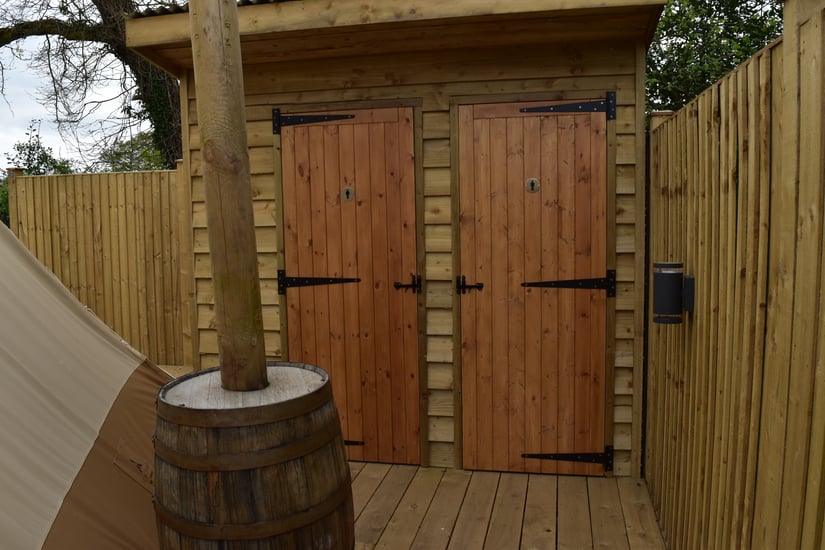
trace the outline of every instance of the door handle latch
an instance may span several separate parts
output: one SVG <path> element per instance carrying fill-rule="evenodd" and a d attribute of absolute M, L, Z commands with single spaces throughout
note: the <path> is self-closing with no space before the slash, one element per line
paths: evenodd
<path fill-rule="evenodd" d="M 396 281 L 393 285 L 396 290 L 401 290 L 402 288 L 405 292 L 408 290 L 412 290 L 412 292 L 416 294 L 421 293 L 422 289 L 422 279 L 420 275 L 411 274 L 411 283 L 406 284 Z"/>
<path fill-rule="evenodd" d="M 467 284 L 466 280 L 466 276 L 462 275 L 456 277 L 456 292 L 459 294 L 465 294 L 471 290 L 476 290 L 481 291 L 485 285 L 483 283 Z"/>

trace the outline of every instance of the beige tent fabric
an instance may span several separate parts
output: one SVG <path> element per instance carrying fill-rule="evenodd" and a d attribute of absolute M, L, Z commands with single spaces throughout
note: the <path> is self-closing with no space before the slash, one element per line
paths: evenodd
<path fill-rule="evenodd" d="M 41 548 L 66 497 L 94 446 L 116 400 L 145 358 L 127 344 L 74 298 L 53 275 L 36 260 L 4 225 L 0 224 L 0 414 L 0 546 L 9 550 Z M 143 366 L 136 377 L 144 395 L 131 404 L 143 408 L 141 424 L 145 433 L 147 409 L 154 411 L 153 392 L 170 377 L 149 366 Z M 134 442 L 124 433 L 122 446 L 139 446 L 145 456 L 147 446 L 151 452 L 151 439 Z M 77 502 L 86 507 L 110 507 L 109 502 Z M 114 456 L 128 457 L 130 451 L 114 448 Z M 150 497 L 144 487 L 140 498 L 150 503 Z M 76 547 L 97 548 L 80 540 Z M 128 420 L 119 424 L 125 430 L 131 429 Z M 54 547 L 71 548 L 67 540 Z M 127 405 L 121 414 L 131 415 Z M 126 548 L 121 544 L 114 544 L 109 548 Z"/>
<path fill-rule="evenodd" d="M 156 416 L 154 403 L 160 387 L 171 379 L 170 375 L 146 361 L 135 370 L 121 391 L 101 429 L 100 434 L 64 500 L 43 547 L 47 550 L 79 550 L 116 548 L 120 550 L 152 550 L 158 547 L 156 520 L 151 497 L 154 465 L 154 452 L 152 440 Z"/>

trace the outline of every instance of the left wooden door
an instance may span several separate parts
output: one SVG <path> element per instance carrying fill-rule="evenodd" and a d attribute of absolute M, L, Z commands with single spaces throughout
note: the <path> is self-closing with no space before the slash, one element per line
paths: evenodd
<path fill-rule="evenodd" d="M 388 108 L 281 116 L 280 129 L 284 251 L 284 267 L 278 289 L 285 297 L 284 349 L 288 360 L 315 364 L 329 373 L 350 459 L 382 462 L 418 464 L 420 460 L 418 329 L 419 288 L 405 288 L 418 277 L 415 211 L 413 110 L 409 108 Z"/>

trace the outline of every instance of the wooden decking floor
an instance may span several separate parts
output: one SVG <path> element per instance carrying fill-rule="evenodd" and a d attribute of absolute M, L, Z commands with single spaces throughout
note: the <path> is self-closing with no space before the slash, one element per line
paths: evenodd
<path fill-rule="evenodd" d="M 350 464 L 353 480 L 356 549 L 489 550 L 523 549 L 665 549 L 644 481 L 627 478 L 597 478 L 467 471 L 451 469 L 355 462 Z"/>

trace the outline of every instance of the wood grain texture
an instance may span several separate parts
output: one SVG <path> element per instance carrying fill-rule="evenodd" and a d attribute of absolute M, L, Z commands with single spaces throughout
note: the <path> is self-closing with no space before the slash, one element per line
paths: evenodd
<path fill-rule="evenodd" d="M 696 276 L 696 310 L 681 326 L 651 327 L 648 432 L 648 481 L 668 545 L 675 548 L 716 547 L 820 547 L 822 543 L 822 484 L 823 458 L 821 429 L 813 428 L 823 409 L 819 396 L 822 323 L 814 313 L 820 307 L 824 197 L 821 186 L 803 183 L 821 178 L 823 157 L 821 75 L 824 3 L 787 2 L 785 6 L 785 36 L 743 64 L 654 131 L 651 137 L 651 259 L 680 259 Z"/>
<path fill-rule="evenodd" d="M 355 522 L 356 544 L 355 548 L 374 548 L 399 504 L 417 470 L 414 466 L 393 465 Z"/>
<path fill-rule="evenodd" d="M 458 515 L 465 497 L 466 491 L 472 475 L 469 471 L 455 469 L 446 469 L 443 474 L 433 499 L 428 508 L 419 530 L 410 548 L 420 550 L 443 549 L 447 547 Z"/>
<path fill-rule="evenodd" d="M 443 469 L 435 468 L 431 469 L 421 469 L 417 471 L 375 548 L 385 549 L 410 548 L 414 540 L 444 473 Z"/>
<path fill-rule="evenodd" d="M 262 390 L 242 392 L 224 390 L 220 370 L 190 374 L 167 385 L 159 396 L 158 417 L 155 433 L 155 499 L 161 548 L 170 550 L 202 545 L 209 547 L 244 536 L 259 548 L 313 547 L 331 540 L 340 548 L 353 548 L 353 506 L 349 467 L 346 461 L 337 413 L 327 379 L 303 365 L 271 364 L 267 370 L 272 383 Z"/>
<path fill-rule="evenodd" d="M 605 444 L 606 292 L 528 288 L 521 284 L 530 281 L 603 277 L 606 270 L 606 140 L 604 115 L 526 114 L 520 110 L 528 103 L 462 106 L 459 110 L 460 202 L 462 274 L 470 284 L 483 283 L 483 290 L 461 294 L 464 453 L 465 467 L 514 471 L 558 471 L 572 473 L 598 473 L 601 467 L 522 459 L 522 453 L 557 452 L 602 452 Z"/>
<path fill-rule="evenodd" d="M 520 27 L 532 21 L 504 21 L 495 39 L 511 42 L 500 47 L 485 43 L 476 48 L 462 38 L 462 49 L 438 49 L 438 63 L 432 63 L 433 53 L 418 50 L 402 54 L 389 51 L 367 57 L 338 57 L 309 64 L 303 59 L 265 64 L 246 72 L 248 137 L 252 167 L 253 189 L 259 190 L 261 181 L 277 181 L 279 149 L 270 147 L 266 133 L 273 106 L 283 106 L 296 113 L 305 105 L 317 110 L 322 105 L 370 106 L 382 103 L 418 102 L 423 112 L 421 132 L 422 150 L 417 162 L 424 175 L 426 206 L 419 208 L 428 226 L 440 226 L 441 238 L 426 239 L 426 265 L 421 269 L 428 287 L 441 284 L 440 307 L 453 308 L 448 290 L 454 278 L 458 247 L 445 248 L 444 232 L 457 233 L 458 218 L 454 215 L 457 192 L 451 186 L 451 174 L 457 167 L 454 162 L 455 146 L 444 126 L 450 109 L 458 103 L 579 99 L 602 95 L 606 89 L 614 89 L 618 92 L 619 116 L 608 162 L 615 163 L 616 191 L 626 198 L 641 196 L 644 173 L 638 147 L 643 141 L 633 133 L 644 127 L 638 52 L 641 47 L 632 40 L 605 43 L 602 36 L 599 43 L 568 42 L 557 56 L 546 57 L 542 49 L 515 44 L 539 35 Z M 642 247 L 640 232 L 643 207 L 635 208 L 635 222 L 627 213 L 617 234 L 607 238 L 612 250 L 614 241 L 621 252 L 620 275 L 640 288 L 644 275 L 634 261 Z M 637 374 L 635 386 L 622 377 L 615 386 L 626 396 L 640 389 L 642 364 L 640 314 L 634 313 L 621 319 L 617 337 L 635 343 L 634 360 L 624 359 L 626 367 Z M 421 354 L 422 361 L 441 364 L 458 360 L 458 341 L 449 348 L 440 340 L 437 346 Z M 274 228 L 274 192 L 266 191 L 256 196 L 256 202 L 269 205 L 255 210 L 256 223 Z M 194 90 L 188 89 L 184 102 L 190 115 L 188 136 L 197 142 L 199 134 Z M 403 33 L 392 37 L 395 42 L 414 49 L 425 46 L 429 40 L 454 40 L 437 31 L 427 36 L 405 41 Z M 196 202 L 202 201 L 198 183 L 202 154 L 197 143 L 187 149 L 196 186 Z M 315 55 L 325 48 L 310 35 L 292 36 L 290 44 L 306 47 L 308 54 Z M 373 38 L 349 32 L 346 40 L 361 48 Z M 267 55 L 282 55 L 261 42 L 255 51 Z M 461 29 L 464 36 L 496 24 L 486 21 L 483 27 Z M 274 264 L 272 257 L 261 257 L 262 269 Z M 460 460 L 460 455 L 446 458 L 451 465 Z M 272 285 L 274 280 L 264 276 L 261 284 Z M 612 17 L 610 27 L 622 27 L 613 23 L 625 20 Z M 546 32 L 544 40 L 563 36 Z M 209 273 L 201 270 L 199 280 L 207 280 Z M 604 379 L 606 388 L 615 389 L 609 378 Z M 644 293 L 636 292 L 635 298 L 640 305 Z M 443 446 L 439 446 L 439 459 L 446 457 Z M 459 29 L 454 26 L 449 35 L 456 38 Z M 215 328 L 203 326 L 200 331 L 211 333 Z M 463 381 L 456 375 L 457 390 Z M 591 24 L 586 32 L 597 33 Z M 454 334 L 458 334 L 458 323 L 454 323 Z M 578 14 L 580 23 L 588 17 Z M 493 35 L 479 38 L 488 42 Z M 393 34 L 385 28 L 382 36 Z M 278 326 L 267 329 L 278 333 Z M 354 49 L 346 55 L 358 55 Z"/>
<path fill-rule="evenodd" d="M 402 497 L 394 497 L 388 506 L 395 506 L 395 512 L 381 515 L 386 521 L 386 527 L 363 532 L 370 537 L 355 540 L 357 548 L 365 548 L 375 544 L 380 547 L 443 550 L 447 548 L 489 548 L 554 549 L 558 538 L 559 546 L 577 548 L 629 548 L 633 550 L 659 550 L 665 547 L 644 481 L 630 478 L 580 478 L 535 474 L 503 474 L 439 468 L 418 468 Z M 386 503 L 386 494 L 397 493 L 398 480 L 385 475 L 392 467 L 386 465 L 355 463 L 350 465 L 354 475 L 353 488 L 357 510 L 364 506 L 359 494 Z M 379 540 L 374 543 L 374 531 L 382 529 Z M 591 492 L 588 484 L 596 484 Z"/>
<path fill-rule="evenodd" d="M 200 123 L 204 181 L 206 186 L 208 223 L 212 276 L 215 281 L 215 299 L 222 381 L 225 388 L 238 391 L 257 390 L 266 386 L 266 365 L 259 279 L 250 182 L 250 169 L 245 121 L 243 77 L 238 26 L 237 5 L 195 1 L 189 7 L 196 86 L 199 90 L 198 117 Z"/>
<path fill-rule="evenodd" d="M 32 197 L 31 210 L 25 209 L 25 224 L 31 226 L 18 236 L 78 299 L 133 346 L 159 364 L 182 365 L 184 361 L 182 327 L 180 270 L 175 268 L 179 261 L 179 226 L 171 218 L 176 218 L 179 201 L 172 189 L 185 176 L 174 171 L 89 175 L 16 176 L 12 186 L 18 203 Z M 138 193 L 142 201 L 136 202 Z"/>
<path fill-rule="evenodd" d="M 477 472 L 472 475 L 465 497 L 466 504 L 461 507 L 448 548 L 452 550 L 457 550 L 465 548 L 483 548 L 484 543 L 498 485 L 500 474 L 489 472 Z"/>
<path fill-rule="evenodd" d="M 420 462 L 418 327 L 417 293 L 396 289 L 394 282 L 405 284 L 416 274 L 418 257 L 414 192 L 414 145 L 411 108 L 351 110 L 351 119 L 284 127 L 281 139 L 283 154 L 283 189 L 284 263 L 288 277 L 359 278 L 360 282 L 295 288 L 286 290 L 287 326 L 290 358 L 321 366 L 330 372 L 347 440 L 364 443 L 350 447 L 350 459 L 408 463 Z"/>
<path fill-rule="evenodd" d="M 622 507 L 622 513 L 627 534 L 628 543 L 631 550 L 641 550 L 665 547 L 652 507 L 650 505 L 650 497 L 643 481 L 630 478 L 616 478 Z"/>
<path fill-rule="evenodd" d="M 524 474 L 503 473 L 500 477 L 484 547 L 490 549 L 516 549 L 520 548 L 520 543 L 524 512 L 524 506 L 527 490 L 528 475 Z"/>
<path fill-rule="evenodd" d="M 594 548 L 610 547 L 618 550 L 631 548 L 626 540 L 626 528 L 618 489 L 616 481 L 602 478 L 588 478 L 587 483 L 593 544 Z"/>
<path fill-rule="evenodd" d="M 559 550 L 571 550 L 592 547 L 593 542 L 591 530 L 591 522 L 587 489 L 587 479 L 582 477 L 558 477 L 558 523 L 557 546 Z"/>
<path fill-rule="evenodd" d="M 556 545 L 556 522 L 557 496 L 557 478 L 552 476 L 530 474 L 529 479 L 524 514 L 523 531 L 521 539 L 521 547 L 525 550 L 554 550 Z"/>

